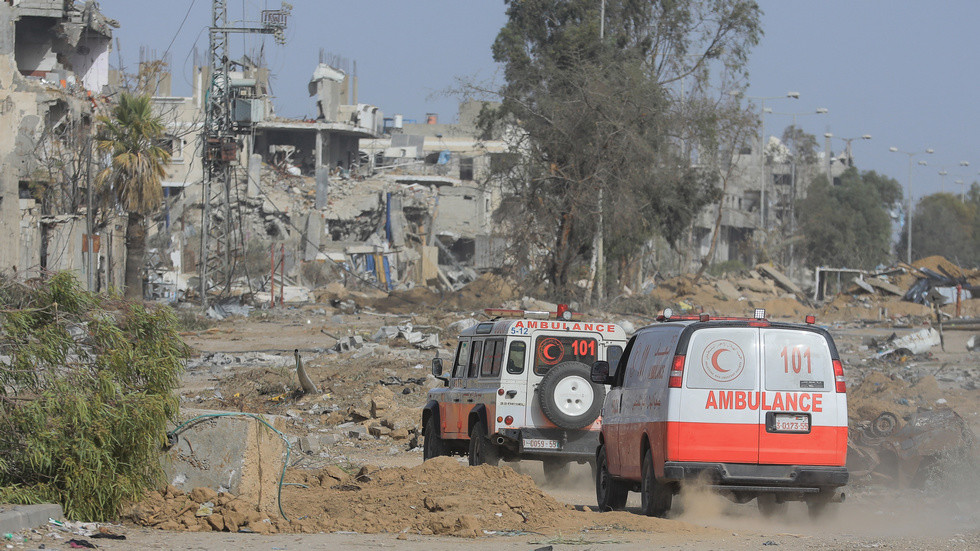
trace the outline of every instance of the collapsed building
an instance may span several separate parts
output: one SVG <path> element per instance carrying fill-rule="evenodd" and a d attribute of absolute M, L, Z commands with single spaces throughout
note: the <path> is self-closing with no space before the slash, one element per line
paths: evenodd
<path fill-rule="evenodd" d="M 125 220 L 114 213 L 103 213 L 97 221 L 87 216 L 92 178 L 90 156 L 95 118 L 106 106 L 112 31 L 119 24 L 101 13 L 93 0 L 77 5 L 72 0 L 24 0 L 0 3 L 0 122 L 7 131 L 0 135 L 0 232 L 0 269 L 22 278 L 36 277 L 43 270 L 74 270 L 91 289 L 105 289 L 121 282 L 125 256 L 124 237 Z"/>

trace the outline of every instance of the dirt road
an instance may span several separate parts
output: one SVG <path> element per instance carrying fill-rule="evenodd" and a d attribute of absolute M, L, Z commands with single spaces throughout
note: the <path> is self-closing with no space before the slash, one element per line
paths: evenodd
<path fill-rule="evenodd" d="M 785 517 L 764 519 L 753 502 L 737 506 L 719 496 L 688 487 L 677 497 L 669 519 L 649 519 L 636 514 L 637 498 L 634 493 L 628 505 L 633 510 L 623 513 L 588 513 L 596 501 L 588 466 L 574 467 L 569 481 L 560 487 L 545 487 L 539 463 L 507 464 L 534 479 L 548 496 L 581 511 L 580 524 L 559 523 L 560 528 L 533 533 L 492 533 L 473 538 L 427 536 L 402 531 L 397 525 L 378 525 L 389 533 L 375 534 L 336 533 L 259 535 L 255 534 L 173 532 L 128 526 L 126 542 L 99 542 L 104 549 L 313 549 L 362 548 L 456 550 L 463 549 L 632 549 L 640 546 L 685 549 L 759 549 L 761 545 L 788 549 L 980 549 L 980 475 L 970 472 L 942 473 L 925 489 L 908 489 L 861 481 L 846 488 L 847 498 L 834 515 L 816 522 L 810 520 L 803 504 L 792 504 Z M 338 337 L 372 334 L 380 325 L 411 322 L 417 325 L 445 326 L 447 317 L 355 315 L 329 316 L 314 306 L 223 322 L 210 331 L 187 334 L 187 340 L 197 351 L 226 354 L 234 358 L 221 366 L 199 361 L 188 373 L 182 393 L 188 406 L 282 414 L 295 410 L 304 415 L 291 428 L 327 431 L 348 420 L 366 393 L 375 392 L 379 380 L 390 379 L 394 412 L 413 420 L 426 395 L 424 384 L 404 382 L 424 378 L 432 351 L 414 350 L 405 343 L 390 343 L 339 354 L 327 353 Z M 946 332 L 946 352 L 937 350 L 933 356 L 884 365 L 868 359 L 874 354 L 865 344 L 869 337 L 885 337 L 893 328 L 860 328 L 841 325 L 832 328 L 849 370 L 849 386 L 873 373 L 887 373 L 888 392 L 904 392 L 898 400 L 889 394 L 887 406 L 915 408 L 935 407 L 938 398 L 953 406 L 977 430 L 980 397 L 971 383 L 977 359 L 965 350 L 966 333 Z M 421 463 L 421 452 L 408 441 L 386 438 L 342 440 L 304 457 L 296 469 L 315 469 L 331 464 L 413 468 Z M 285 391 L 293 381 L 289 369 L 293 347 L 303 351 L 307 369 L 329 398 L 329 407 L 311 418 Z M 304 501 L 298 488 L 283 494 L 288 507 L 310 507 L 304 514 L 313 515 L 318 504 Z M 494 490 L 473 489 L 475 500 L 486 499 Z M 450 335 L 441 336 L 446 350 L 455 345 Z M 879 403 L 854 399 L 871 409 Z M 246 356 L 261 351 L 267 356 Z"/>

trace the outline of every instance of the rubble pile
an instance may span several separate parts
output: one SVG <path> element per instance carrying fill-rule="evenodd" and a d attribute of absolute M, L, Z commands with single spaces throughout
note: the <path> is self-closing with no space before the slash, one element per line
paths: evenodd
<path fill-rule="evenodd" d="M 683 532 L 693 528 L 682 523 L 660 519 L 652 519 L 625 512 L 598 514 L 561 503 L 538 488 L 529 476 L 517 473 L 509 467 L 469 467 L 456 458 L 439 457 L 414 467 L 383 468 L 367 465 L 349 471 L 334 464 L 315 471 L 294 469 L 287 472 L 282 494 L 282 507 L 289 521 L 272 512 L 263 512 L 231 495 L 198 488 L 187 494 L 171 487 L 149 494 L 145 500 L 133 507 L 128 516 L 137 524 L 161 529 L 195 531 L 250 531 L 259 533 L 298 532 L 307 533 L 349 531 L 364 533 L 402 533 L 475 537 L 498 533 L 572 530 L 579 531 L 584 527 L 616 525 L 628 529 Z"/>
<path fill-rule="evenodd" d="M 151 492 L 140 502 L 134 505 L 126 516 L 136 524 L 166 530 L 202 531 L 253 532 L 263 534 L 276 533 L 289 530 L 289 523 L 275 515 L 260 512 L 255 504 L 244 501 L 229 493 L 221 493 L 209 488 L 197 487 L 187 494 L 171 485 L 160 490 Z"/>

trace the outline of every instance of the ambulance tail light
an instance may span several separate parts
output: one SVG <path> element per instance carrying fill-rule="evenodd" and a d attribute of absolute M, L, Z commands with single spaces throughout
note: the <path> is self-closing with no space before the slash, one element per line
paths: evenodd
<path fill-rule="evenodd" d="M 504 418 L 504 423 L 507 425 L 512 425 L 514 421 L 514 417 L 509 415 Z"/>
<path fill-rule="evenodd" d="M 682 385 L 683 370 L 685 361 L 685 356 L 681 355 L 676 355 L 673 359 L 670 372 L 669 374 L 668 387 L 673 388 L 680 388 Z"/>
<path fill-rule="evenodd" d="M 833 360 L 832 362 L 835 379 L 835 385 L 837 393 L 846 393 L 846 387 L 842 363 L 840 360 Z"/>

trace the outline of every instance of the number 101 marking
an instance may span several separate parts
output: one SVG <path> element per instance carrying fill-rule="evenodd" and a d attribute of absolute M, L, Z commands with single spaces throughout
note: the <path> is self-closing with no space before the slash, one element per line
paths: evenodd
<path fill-rule="evenodd" d="M 791 366 L 794 373 L 801 373 L 805 359 L 807 374 L 812 373 L 811 356 L 810 347 L 802 345 L 797 345 L 792 347 L 783 347 L 780 353 L 780 357 L 784 360 L 784 372 L 789 374 Z"/>

